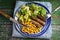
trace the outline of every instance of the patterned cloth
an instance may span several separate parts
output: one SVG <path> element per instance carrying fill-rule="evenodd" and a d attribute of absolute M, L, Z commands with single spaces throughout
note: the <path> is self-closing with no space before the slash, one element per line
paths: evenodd
<path fill-rule="evenodd" d="M 46 32 L 42 35 L 37 37 L 38 38 L 47 38 L 47 39 L 51 38 L 52 34 L 52 30 L 51 25 L 50 26 Z M 52 6 L 50 2 L 43 2 L 33 1 L 41 4 L 42 4 L 48 8 L 51 13 L 52 10 Z M 23 36 L 19 33 L 17 32 L 14 26 L 14 22 L 13 24 L 13 29 L 12 36 L 15 37 L 23 37 L 24 38 L 24 36 Z M 16 11 L 21 5 L 26 3 L 27 2 L 17 1 L 16 0 L 16 5 L 14 11 L 14 15 Z"/>

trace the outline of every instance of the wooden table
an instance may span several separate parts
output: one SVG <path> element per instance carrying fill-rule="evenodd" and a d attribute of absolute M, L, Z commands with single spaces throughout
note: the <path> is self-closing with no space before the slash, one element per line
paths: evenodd
<path fill-rule="evenodd" d="M 7 19 L 0 15 L 0 40 L 31 40 L 30 38 L 25 39 L 27 38 L 14 38 L 11 36 L 12 32 L 12 22 L 11 22 Z M 60 10 L 56 11 L 58 12 L 54 12 L 56 13 L 52 15 L 52 19 L 51 24 L 53 31 L 52 29 L 53 32 L 51 40 L 60 40 Z M 0 10 L 3 10 L 8 14 L 13 17 L 13 12 L 15 1 L 16 0 L 0 0 Z M 52 3 L 52 8 L 53 10 L 60 5 L 60 1 L 54 0 L 39 0 L 41 1 L 45 1 L 43 2 L 47 1 Z M 33 39 L 32 40 L 41 40 L 39 39 L 35 39 L 37 38 Z M 43 40 L 45 39 L 40 39 Z M 28 0 L 26 0 L 26 1 L 27 1 Z M 32 1 L 33 0 L 31 0 L 31 1 Z"/>

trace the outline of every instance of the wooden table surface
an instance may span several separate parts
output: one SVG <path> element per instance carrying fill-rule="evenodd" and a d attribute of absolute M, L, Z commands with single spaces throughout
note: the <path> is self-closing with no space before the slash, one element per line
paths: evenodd
<path fill-rule="evenodd" d="M 14 38 L 11 36 L 12 35 L 12 22 L 9 21 L 9 20 L 0 15 L 0 40 L 31 40 L 30 38 Z M 51 40 L 60 40 L 60 10 L 57 11 L 57 12 L 54 13 L 54 14 L 52 14 L 52 20 L 51 20 L 51 25 L 53 30 L 52 30 L 53 32 Z M 0 0 L 0 10 L 4 10 L 9 15 L 13 17 L 13 10 L 15 5 L 14 4 L 15 4 L 15 0 Z M 40 1 L 43 1 L 45 2 L 48 1 L 48 2 L 51 2 L 53 11 L 56 7 L 60 6 L 60 1 L 59 0 L 40 0 Z M 35 39 L 32 39 L 32 40 L 40 40 L 40 39 L 37 39 L 35 38 Z M 27 0 L 24 0 L 27 1 Z M 31 0 L 32 1 L 32 0 Z M 42 39 L 41 40 L 42 40 Z M 44 40 L 44 39 L 43 39 Z"/>

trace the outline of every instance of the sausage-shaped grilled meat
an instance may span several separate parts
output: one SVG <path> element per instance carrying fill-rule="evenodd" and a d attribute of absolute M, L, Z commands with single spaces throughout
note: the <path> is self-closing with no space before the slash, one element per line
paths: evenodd
<path fill-rule="evenodd" d="M 42 26 L 42 25 L 35 21 L 31 19 L 31 22 L 37 26 L 35 27 L 39 27 L 38 28 Z M 18 19 L 19 23 L 23 23 L 19 20 Z M 26 24 L 26 26 L 27 26 L 27 25 Z"/>
<path fill-rule="evenodd" d="M 45 22 L 38 18 L 33 16 L 31 16 L 31 19 L 36 21 L 42 25 L 43 27 L 45 24 Z"/>
<path fill-rule="evenodd" d="M 30 21 L 38 27 L 38 28 L 42 26 L 42 25 L 37 22 L 33 20 Z"/>
<path fill-rule="evenodd" d="M 38 14 L 37 17 L 45 22 L 46 20 L 42 15 Z"/>

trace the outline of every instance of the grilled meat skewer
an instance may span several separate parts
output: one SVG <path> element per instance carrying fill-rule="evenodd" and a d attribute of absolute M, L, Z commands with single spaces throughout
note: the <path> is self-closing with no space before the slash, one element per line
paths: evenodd
<path fill-rule="evenodd" d="M 33 20 L 30 21 L 38 27 L 38 28 L 42 26 L 42 25 L 37 22 Z"/>
<path fill-rule="evenodd" d="M 38 14 L 37 17 L 43 21 L 45 22 L 46 20 L 42 15 Z"/>
<path fill-rule="evenodd" d="M 31 19 L 34 20 L 39 23 L 43 26 L 45 25 L 45 22 L 40 19 L 33 16 L 31 16 Z"/>

